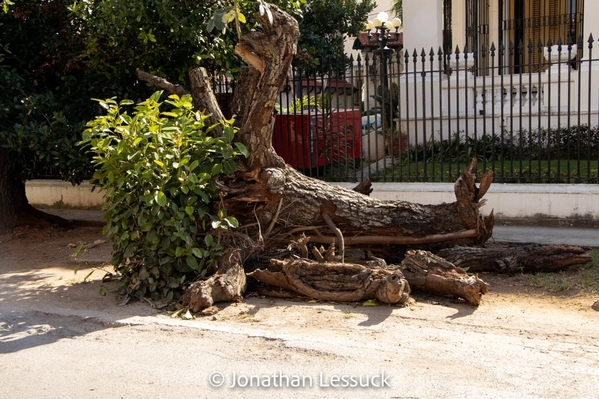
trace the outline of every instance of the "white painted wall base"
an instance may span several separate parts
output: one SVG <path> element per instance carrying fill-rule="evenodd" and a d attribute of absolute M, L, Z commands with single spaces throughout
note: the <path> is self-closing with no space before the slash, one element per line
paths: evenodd
<path fill-rule="evenodd" d="M 84 182 L 77 186 L 73 186 L 71 183 L 58 180 L 31 180 L 26 183 L 26 195 L 31 205 L 38 207 L 45 207 L 91 209 L 100 208 L 104 202 L 104 198 L 99 189 L 92 191 L 92 185 L 87 182 Z"/>
<path fill-rule="evenodd" d="M 599 185 L 570 184 L 558 185 L 534 184 L 507 184 L 493 183 L 485 197 L 488 203 L 480 210 L 485 215 L 493 210 L 497 219 L 546 219 L 583 222 L 587 224 L 599 224 Z M 28 199 L 32 205 L 41 207 L 90 208 L 99 208 L 105 200 L 98 190 L 91 192 L 92 186 L 88 183 L 73 187 L 70 183 L 52 180 L 33 180 L 26 184 Z M 455 201 L 452 183 L 373 183 L 373 197 L 388 200 L 400 200 L 423 204 L 433 204 L 446 203 Z M 353 188 L 357 183 L 335 183 L 344 187 Z"/>

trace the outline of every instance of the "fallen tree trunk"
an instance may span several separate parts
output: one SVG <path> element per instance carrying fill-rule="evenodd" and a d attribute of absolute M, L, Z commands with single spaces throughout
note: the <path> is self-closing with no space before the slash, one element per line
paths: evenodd
<path fill-rule="evenodd" d="M 262 28 L 242 36 L 235 52 L 251 65 L 243 74 L 234 96 L 234 114 L 238 115 L 238 138 L 250 152 L 248 158 L 239 164 L 239 172 L 218 183 L 222 193 L 221 205 L 242 224 L 237 234 L 243 234 L 257 244 L 253 252 L 286 246 L 293 242 L 334 244 L 340 251 L 334 263 L 317 263 L 307 259 L 307 248 L 302 259 L 274 260 L 267 268 L 254 271 L 250 275 L 263 282 L 315 298 L 342 301 L 354 301 L 372 297 L 388 303 L 404 303 L 409 292 L 408 284 L 444 295 L 458 296 L 477 306 L 489 286 L 475 276 L 469 276 L 461 269 L 429 252 L 457 246 L 478 246 L 484 244 L 492 234 L 494 220 L 492 212 L 484 218 L 480 213 L 484 196 L 493 180 L 493 172 L 485 174 L 477 187 L 476 158 L 454 184 L 456 202 L 433 205 L 423 205 L 400 201 L 386 201 L 369 197 L 370 188 L 366 182 L 355 191 L 328 184 L 305 176 L 287 165 L 276 153 L 271 144 L 274 122 L 274 108 L 294 55 L 299 34 L 297 22 L 275 6 L 270 6 L 270 14 L 255 15 Z M 229 247 L 221 259 L 217 274 L 204 281 L 193 283 L 180 302 L 195 311 L 210 307 L 214 302 L 238 300 L 245 290 L 244 260 L 253 251 L 246 251 L 242 254 Z M 350 246 L 367 250 L 391 262 L 402 261 L 404 273 L 385 267 L 373 267 L 344 262 L 344 251 Z M 193 103 L 220 118 L 206 73 L 199 71 L 191 75 Z M 168 82 L 158 81 L 162 88 L 169 88 Z"/>
<path fill-rule="evenodd" d="M 339 229 L 343 237 L 344 245 L 358 246 L 390 261 L 401 261 L 406 250 L 414 248 L 432 250 L 459 245 L 481 245 L 491 236 L 494 219 L 492 213 L 486 217 L 479 216 L 479 208 L 485 203 L 479 199 L 485 192 L 476 188 L 476 160 L 456 182 L 456 202 L 436 205 L 423 205 L 400 201 L 390 201 L 373 198 L 354 191 L 309 178 L 290 168 L 271 168 L 238 175 L 236 179 L 225 182 L 221 188 L 225 195 L 223 199 L 225 206 L 230 213 L 239 217 L 242 224 L 251 225 L 258 221 L 260 226 L 275 224 L 267 246 L 270 247 L 288 243 L 300 234 L 307 234 L 309 242 L 341 245 L 341 240 L 332 227 Z M 482 178 L 487 187 L 493 176 L 490 172 Z"/>
<path fill-rule="evenodd" d="M 409 251 L 401 264 L 403 272 L 411 287 L 421 289 L 444 296 L 463 298 L 469 303 L 475 306 L 479 306 L 482 296 L 488 292 L 488 284 L 483 281 L 475 275 L 468 275 L 462 268 L 458 267 L 444 259 L 427 251 Z"/>
<path fill-rule="evenodd" d="M 583 248 L 574 246 L 560 245 L 524 245 L 522 246 L 511 246 L 507 248 L 493 248 L 457 247 L 442 249 L 436 253 L 446 260 L 471 272 L 485 272 L 506 273 L 510 274 L 522 272 L 551 272 L 565 269 L 574 265 L 586 264 L 593 259 Z"/>

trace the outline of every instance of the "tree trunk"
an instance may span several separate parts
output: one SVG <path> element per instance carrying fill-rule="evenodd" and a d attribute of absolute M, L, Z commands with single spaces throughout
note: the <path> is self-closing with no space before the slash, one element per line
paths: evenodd
<path fill-rule="evenodd" d="M 312 243 L 336 243 L 338 249 L 344 245 L 358 246 L 390 261 L 400 261 L 407 250 L 413 248 L 435 250 L 449 246 L 482 244 L 492 235 L 493 215 L 482 218 L 478 211 L 485 201 L 478 201 L 485 191 L 478 189 L 474 183 L 476 161 L 473 166 L 465 171 L 456 183 L 456 202 L 447 204 L 423 205 L 400 201 L 388 201 L 376 199 L 352 190 L 330 185 L 325 182 L 307 177 L 291 168 L 269 168 L 238 175 L 237 179 L 227 181 L 222 189 L 225 193 L 224 203 L 230 214 L 236 215 L 243 224 L 255 224 L 257 219 L 259 223 L 255 231 L 270 225 L 267 247 L 277 246 L 288 242 L 305 233 Z M 493 174 L 488 174 L 483 178 L 484 186 L 488 187 Z M 341 233 L 341 237 L 336 232 L 337 228 Z"/>
<path fill-rule="evenodd" d="M 19 177 L 18 168 L 15 161 L 15 156 L 8 150 L 0 148 L 0 234 L 8 232 L 18 226 L 27 225 L 40 226 L 57 225 L 63 227 L 71 227 L 70 223 L 64 219 L 57 216 L 48 214 L 37 209 L 31 206 L 27 200 L 25 184 Z"/>
<path fill-rule="evenodd" d="M 512 274 L 522 272 L 551 272 L 561 270 L 573 265 L 585 264 L 591 261 L 593 257 L 580 247 L 561 245 L 524 245 L 505 248 L 489 248 L 455 247 L 441 250 L 436 254 L 470 272 L 491 272 Z"/>
<path fill-rule="evenodd" d="M 25 194 L 25 186 L 23 182 L 14 177 L 15 173 L 14 168 L 11 163 L 10 154 L 8 150 L 0 148 L 0 177 L 0 233 L 6 232 L 17 225 L 18 218 L 18 214 L 23 207 L 27 202 Z"/>

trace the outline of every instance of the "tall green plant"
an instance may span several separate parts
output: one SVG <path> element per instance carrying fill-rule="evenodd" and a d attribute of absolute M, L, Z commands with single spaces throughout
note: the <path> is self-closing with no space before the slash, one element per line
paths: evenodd
<path fill-rule="evenodd" d="M 148 99 L 138 104 L 130 116 L 126 109 L 132 101 L 103 100 L 98 102 L 108 113 L 88 122 L 82 141 L 95 154 L 94 161 L 97 167 L 92 182 L 100 186 L 106 197 L 106 232 L 113 244 L 113 264 L 122 277 L 124 292 L 135 297 L 147 296 L 169 300 L 177 299 L 180 290 L 191 280 L 203 276 L 214 267 L 222 250 L 221 237 L 228 229 L 238 227 L 237 219 L 226 214 L 226 210 L 218 207 L 219 191 L 215 182 L 220 176 L 234 172 L 237 157 L 248 152 L 242 144 L 233 142 L 235 132 L 230 122 L 226 122 L 223 137 L 210 137 L 211 126 L 205 126 L 206 116 L 193 111 L 191 96 L 180 97 L 173 95 L 164 103 L 160 102 L 161 92 L 156 92 Z"/>

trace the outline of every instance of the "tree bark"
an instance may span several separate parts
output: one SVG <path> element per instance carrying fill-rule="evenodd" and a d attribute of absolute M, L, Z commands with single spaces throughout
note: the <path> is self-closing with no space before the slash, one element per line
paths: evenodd
<path fill-rule="evenodd" d="M 560 245 L 525 245 L 521 246 L 513 246 L 506 248 L 480 248 L 459 246 L 440 250 L 436 254 L 469 272 L 490 272 L 512 274 L 522 272 L 551 272 L 565 269 L 574 265 L 585 264 L 591 261 L 592 257 L 582 248 L 574 246 Z"/>

